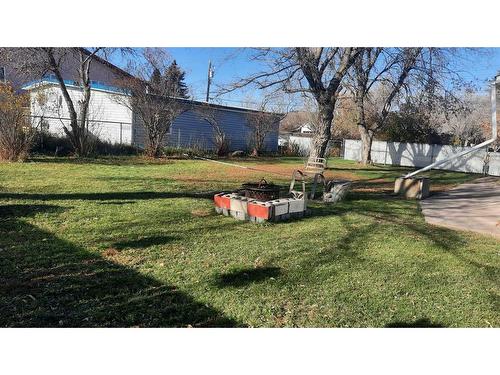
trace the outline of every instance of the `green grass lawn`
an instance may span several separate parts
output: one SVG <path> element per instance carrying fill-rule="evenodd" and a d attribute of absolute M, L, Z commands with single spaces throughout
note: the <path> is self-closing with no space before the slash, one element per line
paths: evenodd
<path fill-rule="evenodd" d="M 108 158 L 86 161 L 68 159 L 40 158 L 21 164 L 0 164 L 0 326 L 124 326 L 159 327 L 168 326 L 365 327 L 416 326 L 477 327 L 500 326 L 500 242 L 491 237 L 426 225 L 415 201 L 403 200 L 391 194 L 394 178 L 402 174 L 404 169 L 381 166 L 363 167 L 355 163 L 337 159 L 331 160 L 327 176 L 355 180 L 354 190 L 343 203 L 333 205 L 311 204 L 312 215 L 302 220 L 258 225 L 214 214 L 211 192 L 235 188 L 243 182 L 264 178 L 286 185 L 288 178 L 200 161 L 179 160 L 150 162 L 137 158 Z M 302 163 L 299 158 L 241 161 L 245 165 L 288 174 Z M 433 171 L 431 175 L 434 190 L 442 190 L 475 177 L 467 174 Z"/>

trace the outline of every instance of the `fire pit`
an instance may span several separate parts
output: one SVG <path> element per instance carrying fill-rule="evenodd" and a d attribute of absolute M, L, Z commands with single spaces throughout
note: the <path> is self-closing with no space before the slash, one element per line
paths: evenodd
<path fill-rule="evenodd" d="M 255 199 L 261 201 L 268 201 L 272 200 L 279 199 L 280 187 L 272 183 L 268 183 L 264 178 L 260 182 L 256 183 L 252 183 L 250 182 L 242 184 L 242 188 L 239 193 L 247 198 Z"/>

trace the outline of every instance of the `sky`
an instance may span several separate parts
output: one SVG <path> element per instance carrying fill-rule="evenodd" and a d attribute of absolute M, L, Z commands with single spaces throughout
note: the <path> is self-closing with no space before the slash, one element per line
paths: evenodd
<path fill-rule="evenodd" d="M 211 97 L 215 96 L 217 85 L 224 85 L 253 73 L 259 69 L 258 64 L 249 60 L 250 55 L 250 51 L 243 48 L 214 48 L 210 47 L 198 48 L 180 48 L 166 48 L 173 61 L 174 59 L 184 72 L 185 71 L 185 81 L 189 88 L 195 100 L 205 100 L 206 96 L 207 85 L 208 65 L 210 60 L 215 73 L 212 81 L 211 90 Z M 259 94 L 258 90 L 250 89 L 246 89 L 225 95 L 223 100 L 225 104 L 239 106 L 244 106 L 249 102 L 258 100 Z M 121 67 L 125 67 L 125 62 L 120 55 L 112 56 L 111 61 Z"/>
<path fill-rule="evenodd" d="M 207 77 L 208 63 L 210 59 L 215 70 L 211 91 L 213 95 L 217 85 L 224 85 L 258 71 L 262 68 L 256 62 L 250 61 L 249 57 L 251 52 L 242 48 L 213 48 L 209 47 L 199 48 L 166 48 L 171 56 L 186 73 L 185 80 L 195 100 L 205 100 L 207 84 Z M 492 79 L 500 69 L 500 48 L 481 49 L 480 53 L 468 54 L 466 60 L 461 62 L 461 69 L 465 78 L 470 81 L 474 81 L 479 88 L 486 88 L 488 80 Z M 245 106 L 252 101 L 258 101 L 260 94 L 258 90 L 252 88 L 225 95 L 222 100 L 225 104 L 237 106 Z M 119 66 L 124 66 L 125 62 L 119 56 L 111 60 Z"/>

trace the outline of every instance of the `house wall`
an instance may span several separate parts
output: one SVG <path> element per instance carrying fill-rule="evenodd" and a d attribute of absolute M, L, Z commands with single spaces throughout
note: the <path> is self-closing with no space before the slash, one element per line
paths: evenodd
<path fill-rule="evenodd" d="M 146 134 L 139 117 L 123 104 L 127 97 L 126 95 L 104 90 L 92 89 L 89 117 L 92 132 L 101 139 L 112 143 L 133 144 L 140 148 L 144 147 Z M 30 89 L 31 101 L 31 115 L 36 117 L 34 123 L 42 116 L 49 132 L 59 136 L 64 136 L 63 125 L 69 127 L 69 113 L 58 84 L 46 83 Z M 200 114 L 196 107 L 187 110 L 176 118 L 165 140 L 165 145 L 176 147 L 196 147 L 209 150 L 214 148 L 212 127 Z M 247 123 L 248 111 L 236 109 L 213 107 L 216 118 L 229 140 L 230 150 L 247 150 L 250 133 Z M 265 151 L 270 152 L 276 152 L 278 147 L 278 123 L 275 130 L 268 135 L 265 140 Z M 68 86 L 69 93 L 75 104 L 82 96 L 82 91 L 76 87 Z"/>
<path fill-rule="evenodd" d="M 112 143 L 132 144 L 132 111 L 124 105 L 119 102 L 127 96 L 120 94 L 113 93 L 106 91 L 92 89 L 89 111 L 89 126 L 93 134 L 102 140 Z M 41 87 L 30 90 L 31 106 L 31 115 L 34 116 L 33 122 L 35 126 L 39 125 L 40 117 L 44 118 L 45 129 L 51 133 L 60 136 L 64 136 L 63 124 L 68 128 L 70 123 L 69 116 L 69 112 L 66 103 L 63 98 L 61 90 L 57 85 L 47 84 Z M 67 87 L 74 104 L 82 97 L 82 91 L 75 87 Z"/>
<path fill-rule="evenodd" d="M 211 126 L 199 113 L 196 109 L 190 109 L 177 117 L 172 126 L 165 140 L 165 145 L 176 147 L 197 147 L 209 150 L 216 148 L 213 141 L 213 131 Z M 242 110 L 235 110 L 218 108 L 214 110 L 219 125 L 225 133 L 229 140 L 229 146 L 231 151 L 240 150 L 248 150 L 249 146 L 248 142 L 250 134 L 250 130 L 247 126 L 247 112 Z M 145 131 L 141 123 L 140 119 L 136 118 L 134 129 L 134 144 L 143 149 L 145 142 Z M 276 129 L 268 135 L 265 140 L 265 151 L 270 152 L 277 152 L 278 146 L 278 124 L 276 124 Z"/>

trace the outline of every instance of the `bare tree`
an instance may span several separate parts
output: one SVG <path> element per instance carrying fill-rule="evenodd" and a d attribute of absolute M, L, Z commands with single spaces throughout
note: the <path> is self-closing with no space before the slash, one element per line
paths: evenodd
<path fill-rule="evenodd" d="M 216 154 L 219 156 L 224 156 L 229 153 L 230 145 L 230 141 L 223 129 L 220 125 L 220 120 L 217 111 L 208 103 L 200 105 L 198 107 L 197 105 L 195 110 L 199 117 L 209 123 L 212 129 L 212 141 L 215 147 Z"/>
<path fill-rule="evenodd" d="M 351 96 L 345 95 L 341 95 L 337 104 L 334 117 L 334 124 L 332 132 L 332 137 L 336 139 L 360 139 L 358 128 L 357 130 L 357 119 L 356 106 Z"/>
<path fill-rule="evenodd" d="M 262 71 L 248 77 L 243 78 L 227 87 L 221 88 L 219 95 L 253 84 L 263 90 L 279 90 L 292 94 L 301 94 L 313 97 L 317 104 L 319 120 L 314 132 L 310 157 L 324 157 L 331 135 L 332 122 L 336 103 L 343 79 L 363 48 L 354 48 L 322 47 L 314 48 L 298 47 L 296 48 L 266 48 L 256 49 L 251 59 L 258 61 L 265 67 Z"/>
<path fill-rule="evenodd" d="M 100 47 L 86 49 L 76 47 L 66 48 L 44 47 L 25 48 L 2 49 L 3 57 L 19 70 L 41 77 L 49 72 L 54 75 L 60 87 L 70 118 L 69 127 L 63 124 L 63 131 L 69 139 L 76 155 L 81 156 L 87 156 L 92 151 L 93 137 L 89 124 L 88 118 L 91 95 L 91 79 L 90 74 L 93 61 L 112 52 L 112 49 Z M 64 66 L 69 60 L 77 65 L 77 83 L 82 94 L 76 98 L 71 96 L 64 78 Z"/>
<path fill-rule="evenodd" d="M 481 95 L 475 92 L 464 92 L 462 99 L 464 105 L 455 113 L 448 115 L 445 113 L 438 114 L 442 124 L 441 129 L 452 136 L 454 143 L 464 146 L 468 146 L 479 143 L 490 137 L 491 129 L 490 99 L 488 95 Z"/>
<path fill-rule="evenodd" d="M 159 157 L 167 135 L 175 119 L 183 112 L 189 109 L 190 105 L 188 101 L 173 96 L 171 87 L 158 78 L 158 71 L 163 78 L 170 63 L 170 57 L 164 49 L 158 48 L 145 48 L 142 52 L 142 59 L 129 61 L 127 69 L 133 76 L 121 79 L 116 83 L 129 95 L 116 95 L 115 100 L 126 106 L 131 110 L 142 125 L 145 132 L 145 154 L 150 157 Z"/>
<path fill-rule="evenodd" d="M 428 106 L 428 112 L 439 110 L 447 114 L 454 113 L 460 106 L 460 99 L 456 92 L 460 92 L 470 84 L 464 80 L 460 64 L 471 53 L 479 53 L 473 49 L 439 48 L 366 48 L 356 61 L 344 84 L 356 102 L 358 127 L 362 142 L 362 162 L 366 164 L 371 162 L 371 145 L 375 134 L 381 131 L 386 125 L 389 114 L 408 98 L 416 98 Z"/>
<path fill-rule="evenodd" d="M 395 100 L 404 87 L 411 72 L 416 66 L 417 61 L 423 48 L 394 48 L 390 49 L 378 48 L 365 48 L 356 60 L 345 84 L 348 91 L 352 94 L 356 107 L 358 128 L 362 143 L 361 159 L 363 164 L 371 163 L 371 148 L 374 135 L 383 128 Z M 379 90 L 377 97 L 378 102 L 374 102 L 372 92 L 375 88 Z"/>
<path fill-rule="evenodd" d="M 247 115 L 247 126 L 250 131 L 250 145 L 252 149 L 251 155 L 257 157 L 264 149 L 266 137 L 274 131 L 278 131 L 279 124 L 284 115 L 275 113 L 267 112 L 265 102 L 263 102 L 259 111 L 253 112 L 249 112 Z"/>

